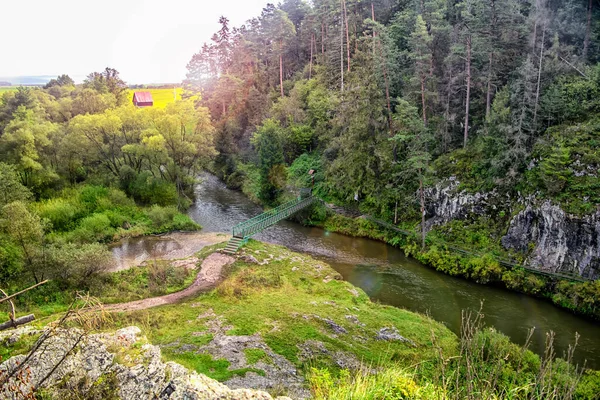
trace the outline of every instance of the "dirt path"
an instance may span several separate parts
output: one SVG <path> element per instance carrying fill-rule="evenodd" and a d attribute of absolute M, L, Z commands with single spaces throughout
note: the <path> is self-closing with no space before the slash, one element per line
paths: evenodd
<path fill-rule="evenodd" d="M 162 296 L 124 303 L 105 306 L 105 311 L 116 312 L 125 312 L 146 309 L 162 305 L 177 303 L 183 299 L 197 294 L 204 291 L 214 288 L 222 276 L 222 268 L 236 261 L 233 257 L 217 252 L 211 254 L 202 262 L 200 270 L 193 284 L 184 290 L 174 293 Z"/>

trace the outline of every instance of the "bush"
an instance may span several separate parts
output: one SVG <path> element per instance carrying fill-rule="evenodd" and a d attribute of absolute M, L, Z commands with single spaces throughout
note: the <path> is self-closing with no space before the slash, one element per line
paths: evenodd
<path fill-rule="evenodd" d="M 5 282 L 13 278 L 17 278 L 20 274 L 22 270 L 21 257 L 21 252 L 18 247 L 11 242 L 7 237 L 0 235 L 0 282 Z"/>
<path fill-rule="evenodd" d="M 154 261 L 148 264 L 148 287 L 151 292 L 157 294 L 162 294 L 168 292 L 170 288 L 181 288 L 184 284 L 186 280 L 191 274 L 191 270 L 186 268 L 176 267 L 172 266 L 168 261 Z"/>
<path fill-rule="evenodd" d="M 38 204 L 35 208 L 38 214 L 41 218 L 48 219 L 52 225 L 53 230 L 62 232 L 66 232 L 75 228 L 78 219 L 81 218 L 84 213 L 82 206 L 76 199 L 70 200 L 63 198 L 54 198 Z"/>
<path fill-rule="evenodd" d="M 109 192 L 108 188 L 101 186 L 97 186 L 87 185 L 82 187 L 79 191 L 79 200 L 87 209 L 91 213 L 96 211 L 98 207 L 100 199 L 107 197 Z"/>
<path fill-rule="evenodd" d="M 112 255 L 105 246 L 97 243 L 79 245 L 71 243 L 61 245 L 56 245 L 50 248 L 49 253 L 50 264 L 53 266 L 53 278 L 61 281 L 64 285 L 80 289 L 89 289 L 92 282 L 99 274 L 108 270 L 113 260 Z"/>
<path fill-rule="evenodd" d="M 80 242 L 99 242 L 110 240 L 116 231 L 111 226 L 111 221 L 107 215 L 96 213 L 81 220 L 77 229 L 72 232 L 73 239 Z"/>
<path fill-rule="evenodd" d="M 156 204 L 161 206 L 165 206 L 177 204 L 178 196 L 175 185 L 164 180 L 156 178 L 148 172 L 143 172 L 137 176 L 134 182 L 129 187 L 128 193 L 134 197 L 138 201 L 146 205 Z"/>
<path fill-rule="evenodd" d="M 178 214 L 178 210 L 174 207 L 162 207 L 158 205 L 153 205 L 150 209 L 146 211 L 146 215 L 148 216 L 151 221 L 153 227 L 159 230 L 168 229 L 172 225 L 174 217 Z"/>

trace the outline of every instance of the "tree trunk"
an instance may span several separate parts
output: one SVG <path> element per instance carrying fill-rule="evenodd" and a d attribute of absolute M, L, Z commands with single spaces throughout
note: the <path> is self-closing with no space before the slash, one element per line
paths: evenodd
<path fill-rule="evenodd" d="M 489 66 L 487 84 L 486 108 L 486 120 L 489 119 L 491 111 L 491 99 L 492 85 L 493 63 L 493 52 L 489 52 Z"/>
<path fill-rule="evenodd" d="M 376 19 L 375 21 L 374 7 L 374 4 L 375 3 L 371 2 L 371 13 L 372 19 L 375 23 Z M 376 36 L 375 31 L 374 29 L 373 31 L 373 37 L 375 37 Z"/>
<path fill-rule="evenodd" d="M 533 129 L 535 132 L 536 128 L 537 114 L 539 100 L 540 90 L 541 79 L 541 75 L 543 64 L 544 43 L 545 39 L 545 25 L 542 29 L 542 34 L 540 54 L 539 60 L 538 75 L 536 91 L 535 103 L 534 108 L 533 125 Z"/>
<path fill-rule="evenodd" d="M 589 0 L 588 10 L 587 17 L 587 22 L 585 36 L 584 41 L 584 45 L 582 54 L 584 63 L 586 61 L 589 48 L 591 29 L 591 22 L 593 7 L 593 0 Z"/>
<path fill-rule="evenodd" d="M 398 202 L 396 199 L 395 205 L 394 220 L 394 224 L 397 224 L 398 216 Z"/>
<path fill-rule="evenodd" d="M 280 53 L 279 62 L 280 60 L 280 81 L 281 97 L 284 97 L 283 78 L 283 66 L 282 53 Z"/>
<path fill-rule="evenodd" d="M 324 29 L 324 25 L 325 24 L 321 23 L 321 39 L 322 55 L 324 54 L 325 50 L 325 38 Z"/>
<path fill-rule="evenodd" d="M 384 78 L 386 94 L 387 107 L 388 111 L 388 126 L 391 130 L 391 105 L 389 88 L 389 84 L 387 71 L 386 58 L 382 56 L 384 62 L 383 69 Z"/>
<path fill-rule="evenodd" d="M 344 48 L 343 43 L 344 31 L 343 10 L 343 3 L 342 6 L 341 12 L 340 31 L 340 60 L 341 82 L 341 92 L 345 91 L 344 90 Z M 343 2 L 345 0 L 342 0 L 342 4 Z"/>
<path fill-rule="evenodd" d="M 0 323 L 0 331 L 26 324 L 35 320 L 35 318 L 34 314 L 30 314 L 22 317 L 17 318 L 13 320 L 7 321 L 3 323 Z"/>
<path fill-rule="evenodd" d="M 419 182 L 420 199 L 421 219 L 421 233 L 422 249 L 426 248 L 425 247 L 425 209 L 424 192 L 423 181 L 422 177 L 420 177 Z M 419 169 L 419 175 L 421 175 L 421 169 Z"/>
<path fill-rule="evenodd" d="M 425 87 L 425 77 L 421 72 L 420 82 L 421 80 L 421 88 L 422 108 L 422 113 L 424 124 L 426 127 L 427 125 L 426 106 Z"/>
<path fill-rule="evenodd" d="M 350 48 L 349 33 L 348 18 L 347 14 L 346 1 L 342 0 L 344 17 L 345 25 L 346 38 L 347 56 L 347 69 L 349 73 L 350 71 Z"/>
<path fill-rule="evenodd" d="M 313 78 L 312 77 L 312 73 L 313 55 L 313 43 L 315 38 L 313 33 L 311 37 L 310 46 L 310 55 L 309 74 L 309 79 Z"/>
<path fill-rule="evenodd" d="M 464 130 L 464 140 L 463 147 L 466 148 L 468 140 L 470 103 L 471 77 L 471 50 L 472 44 L 471 37 L 470 33 L 467 37 L 467 66 L 466 77 L 467 81 L 466 83 L 467 87 L 466 96 Z"/>

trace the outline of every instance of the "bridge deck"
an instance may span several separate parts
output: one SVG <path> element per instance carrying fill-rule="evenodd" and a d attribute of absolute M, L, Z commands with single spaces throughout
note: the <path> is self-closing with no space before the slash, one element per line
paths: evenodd
<path fill-rule="evenodd" d="M 311 195 L 306 197 L 301 197 L 283 204 L 273 209 L 267 211 L 255 217 L 245 221 L 233 227 L 232 232 L 232 238 L 225 249 L 226 253 L 233 254 L 252 236 L 303 209 L 311 205 L 317 199 Z"/>

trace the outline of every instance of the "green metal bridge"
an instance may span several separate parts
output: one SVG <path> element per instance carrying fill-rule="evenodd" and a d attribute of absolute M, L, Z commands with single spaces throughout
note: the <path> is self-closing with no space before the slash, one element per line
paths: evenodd
<path fill-rule="evenodd" d="M 236 253 L 238 249 L 246 243 L 250 237 L 262 231 L 284 219 L 288 218 L 295 213 L 311 205 L 317 199 L 308 191 L 303 191 L 298 198 L 283 204 L 273 209 L 267 211 L 255 217 L 245 221 L 233 227 L 232 232 L 232 238 L 228 243 L 224 251 L 225 253 L 232 254 Z"/>

